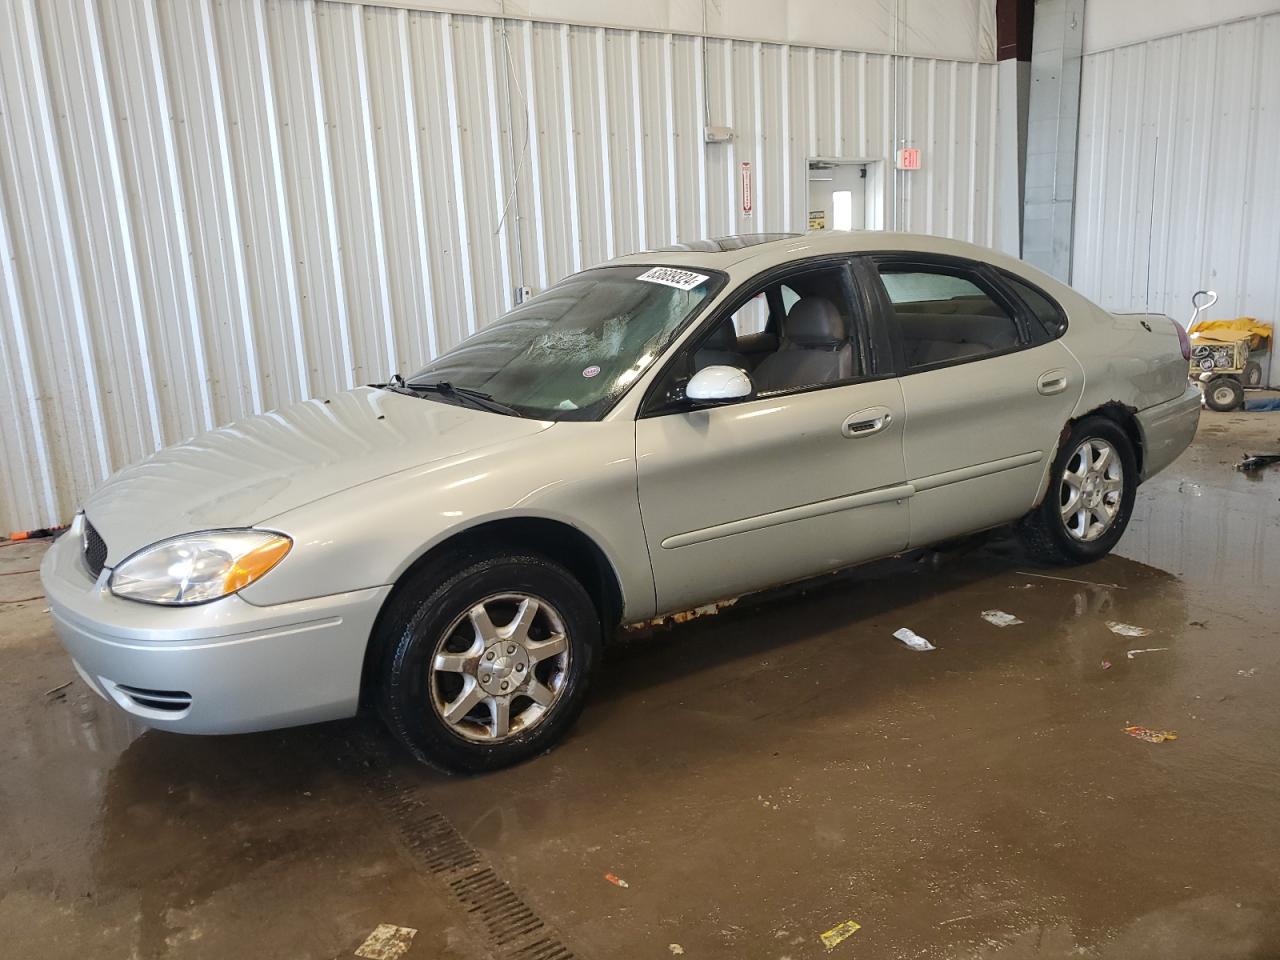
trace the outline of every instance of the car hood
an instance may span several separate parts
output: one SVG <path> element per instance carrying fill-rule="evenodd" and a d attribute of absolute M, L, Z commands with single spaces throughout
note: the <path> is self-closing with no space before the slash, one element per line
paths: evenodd
<path fill-rule="evenodd" d="M 113 566 L 133 552 L 164 538 L 201 530 L 258 525 L 298 506 L 394 473 L 447 458 L 465 457 L 475 451 L 543 431 L 549 424 L 366 387 L 345 392 L 326 400 L 313 400 L 242 420 L 160 451 L 144 461 L 120 471 L 86 501 L 84 511 L 107 545 L 107 566 Z"/>

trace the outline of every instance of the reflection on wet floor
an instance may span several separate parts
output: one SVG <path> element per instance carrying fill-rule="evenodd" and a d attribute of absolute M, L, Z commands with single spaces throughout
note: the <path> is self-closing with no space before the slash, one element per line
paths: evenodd
<path fill-rule="evenodd" d="M 1003 539 L 933 561 L 890 561 L 807 585 L 803 591 L 613 644 L 583 719 L 561 749 L 515 769 L 476 778 L 445 777 L 412 765 L 365 720 L 241 738 L 184 738 L 143 730 L 76 683 L 45 696 L 72 676 L 37 603 L 0 606 L 0 935 L 14 957 L 347 957 L 379 922 L 419 929 L 408 957 L 476 957 L 496 953 L 447 887 L 403 851 L 369 787 L 383 769 L 442 815 L 580 958 L 649 956 L 756 957 L 1246 958 L 1280 954 L 1280 871 L 1274 822 L 1280 813 L 1279 718 L 1273 708 L 1280 655 L 1273 643 L 1280 548 L 1280 468 L 1251 479 L 1231 470 L 1242 445 L 1266 450 L 1268 438 L 1208 415 L 1196 448 L 1143 490 L 1118 555 L 1072 571 L 1034 568 Z M 39 546 L 0 551 L 0 572 L 22 570 L 39 559 Z M 1178 740 L 1154 745 L 1124 735 L 1130 723 L 1177 731 Z M 905 625 L 938 648 L 916 654 L 891 636 Z M 850 919 L 861 927 L 828 953 L 819 936 Z M 34 580 L 0 577 L 0 599 L 15 597 Z M 1003 628 L 981 618 L 983 610 L 1005 611 L 1024 622 Z M 1140 639 L 1112 633 L 1107 620 L 1149 629 Z"/>

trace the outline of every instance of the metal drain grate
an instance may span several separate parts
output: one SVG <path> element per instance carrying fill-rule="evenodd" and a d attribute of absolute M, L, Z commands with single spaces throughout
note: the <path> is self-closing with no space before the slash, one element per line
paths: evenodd
<path fill-rule="evenodd" d="M 565 946 L 555 939 L 542 939 L 521 948 L 510 955 L 515 960 L 574 960 L 574 956 Z"/>
<path fill-rule="evenodd" d="M 386 771 L 375 779 L 374 791 L 395 822 L 403 846 L 418 864 L 441 880 L 499 957 L 515 960 L 577 960 L 572 951 L 556 937 L 546 923 L 510 886 L 444 816 L 427 804 L 413 787 L 398 782 L 394 774 Z"/>
<path fill-rule="evenodd" d="M 449 884 L 453 893 L 466 908 L 482 920 L 492 941 L 500 947 L 505 947 L 517 940 L 543 928 L 545 923 L 487 866 L 473 874 L 455 879 Z"/>

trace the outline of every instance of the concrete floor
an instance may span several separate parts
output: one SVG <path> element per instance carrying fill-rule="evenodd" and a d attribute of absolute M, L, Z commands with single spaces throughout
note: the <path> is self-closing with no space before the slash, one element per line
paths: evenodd
<path fill-rule="evenodd" d="M 1144 488 L 1118 555 L 1083 569 L 1038 570 L 1002 541 L 933 562 L 887 561 L 780 598 L 614 645 L 582 721 L 559 750 L 518 768 L 480 778 L 448 778 L 411 765 L 365 720 L 240 738 L 196 739 L 146 731 L 98 701 L 79 681 L 46 696 L 75 675 L 51 634 L 41 600 L 0 604 L 0 953 L 17 958 L 349 957 L 379 922 L 418 929 L 407 958 L 792 957 L 1262 958 L 1280 956 L 1280 715 L 1274 707 L 1280 675 L 1280 466 L 1250 477 L 1231 470 L 1242 452 L 1280 451 L 1280 414 L 1206 414 L 1194 448 Z M 0 548 L 0 600 L 37 595 L 40 545 Z M 1177 741 L 1151 745 L 1124 734 L 1129 723 L 1177 730 Z M 905 625 L 935 642 L 936 653 L 911 653 L 890 635 Z M 819 935 L 850 919 L 862 927 L 828 952 Z M 1026 621 L 1001 630 L 978 617 L 994 607 Z M 1108 619 L 1151 629 L 1138 640 L 1113 635 Z M 1168 648 L 1127 658 L 1127 648 Z"/>

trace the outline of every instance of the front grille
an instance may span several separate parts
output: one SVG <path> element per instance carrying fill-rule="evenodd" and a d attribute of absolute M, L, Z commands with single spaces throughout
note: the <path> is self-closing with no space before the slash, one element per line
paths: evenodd
<path fill-rule="evenodd" d="M 100 575 L 104 567 L 107 554 L 107 546 L 92 524 L 85 518 L 84 522 L 83 543 L 84 559 L 92 575 L 96 578 Z"/>
<path fill-rule="evenodd" d="M 180 712 L 190 707 L 193 695 L 184 691 L 155 690 L 116 684 L 116 689 L 134 703 L 140 706 L 155 710 L 171 712 Z"/>

